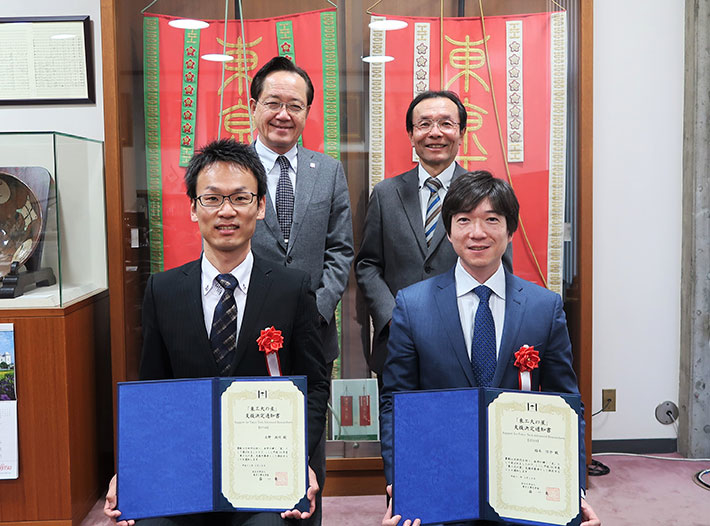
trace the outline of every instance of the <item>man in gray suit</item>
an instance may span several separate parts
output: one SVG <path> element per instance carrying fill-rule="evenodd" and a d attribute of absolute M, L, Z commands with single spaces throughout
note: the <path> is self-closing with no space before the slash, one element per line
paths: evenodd
<path fill-rule="evenodd" d="M 410 104 L 406 114 L 406 129 L 411 143 L 419 158 L 419 165 L 411 170 L 381 182 L 374 187 L 368 207 L 362 243 L 355 264 L 355 274 L 374 324 L 374 332 L 371 351 L 368 362 L 372 370 L 381 375 L 386 356 L 390 322 L 397 292 L 402 288 L 449 270 L 458 259 L 439 220 L 441 204 L 452 181 L 467 171 L 454 161 L 466 129 L 467 111 L 457 95 L 449 91 L 428 91 L 418 95 Z M 510 245 L 503 259 L 504 266 L 512 273 L 512 253 Z"/>
<path fill-rule="evenodd" d="M 345 289 L 354 252 L 349 193 L 342 164 L 329 156 L 309 150 L 298 144 L 314 97 L 313 85 L 307 73 L 286 57 L 274 57 L 257 72 L 252 81 L 250 104 L 258 134 L 254 147 L 266 171 L 268 187 L 264 220 L 258 222 L 252 241 L 253 251 L 257 256 L 305 271 L 309 274 L 316 297 L 323 342 L 323 352 L 329 379 L 333 363 L 339 352 L 337 329 L 334 315 L 336 307 Z M 325 471 L 325 434 L 310 464 L 317 474 L 320 487 L 324 487 Z M 310 523 L 320 524 L 320 492 L 316 512 Z"/>

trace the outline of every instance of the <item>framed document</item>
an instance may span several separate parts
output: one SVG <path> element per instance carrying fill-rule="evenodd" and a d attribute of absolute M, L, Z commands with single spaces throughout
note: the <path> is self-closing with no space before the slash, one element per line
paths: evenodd
<path fill-rule="evenodd" d="M 581 521 L 580 509 L 579 430 L 580 396 L 576 395 L 478 388 L 394 393 L 394 432 L 393 511 L 405 518 L 420 518 L 424 524 L 481 519 L 493 521 L 511 521 L 540 525 L 578 525 Z"/>
<path fill-rule="evenodd" d="M 18 105 L 39 104 L 95 103 L 95 89 L 90 18 L 86 16 L 52 17 L 0 18 L 0 104 L 13 104 Z"/>
<path fill-rule="evenodd" d="M 211 378 L 118 383 L 118 508 L 122 513 L 121 520 L 217 511 L 282 511 L 297 508 L 306 512 L 310 506 L 305 494 L 308 486 L 306 416 L 306 377 L 259 377 L 255 378 Z"/>

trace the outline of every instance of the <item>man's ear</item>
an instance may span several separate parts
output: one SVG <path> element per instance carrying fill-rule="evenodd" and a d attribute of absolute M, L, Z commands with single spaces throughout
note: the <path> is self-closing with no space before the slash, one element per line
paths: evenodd
<path fill-rule="evenodd" d="M 191 200 L 190 211 L 190 217 L 192 222 L 197 222 L 198 220 L 196 212 L 197 202 L 196 198 Z"/>
<path fill-rule="evenodd" d="M 266 204 L 265 206 L 266 199 L 265 201 L 265 196 L 263 196 L 258 200 L 257 205 L 258 207 L 256 219 L 261 220 L 263 220 L 265 216 L 265 212 Z"/>

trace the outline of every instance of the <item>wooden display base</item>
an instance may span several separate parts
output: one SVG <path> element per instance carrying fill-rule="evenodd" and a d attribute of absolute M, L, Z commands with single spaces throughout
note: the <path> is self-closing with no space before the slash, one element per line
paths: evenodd
<path fill-rule="evenodd" d="M 386 490 L 386 482 L 383 469 L 383 462 L 381 457 L 364 457 L 360 458 L 326 458 L 326 465 L 327 474 L 323 496 L 349 496 L 372 495 L 384 495 Z"/>

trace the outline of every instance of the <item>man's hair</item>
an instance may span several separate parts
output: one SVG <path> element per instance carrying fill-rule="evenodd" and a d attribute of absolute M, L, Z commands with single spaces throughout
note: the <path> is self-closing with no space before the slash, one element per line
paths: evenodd
<path fill-rule="evenodd" d="M 263 66 L 258 71 L 253 78 L 251 85 L 250 92 L 251 98 L 258 101 L 262 93 L 264 82 L 267 76 L 274 72 L 283 71 L 294 73 L 303 78 L 306 84 L 306 91 L 307 105 L 311 106 L 314 96 L 314 88 L 311 80 L 306 71 L 296 65 L 294 62 L 287 58 L 279 56 L 275 56 Z"/>
<path fill-rule="evenodd" d="M 261 199 L 266 193 L 267 187 L 265 170 L 255 150 L 249 146 L 238 142 L 231 138 L 227 138 L 211 142 L 203 147 L 193 156 L 188 165 L 184 180 L 188 197 L 193 201 L 196 197 L 197 177 L 202 171 L 215 163 L 221 162 L 236 165 L 250 172 L 257 179 L 257 198 Z"/>
<path fill-rule="evenodd" d="M 473 211 L 483 200 L 488 199 L 494 212 L 505 217 L 508 234 L 511 235 L 518 229 L 519 203 L 511 186 L 506 181 L 496 178 L 488 171 L 475 171 L 460 175 L 452 182 L 443 202 L 441 214 L 447 233 L 451 233 L 451 224 L 453 216 L 460 213 L 467 213 Z"/>
<path fill-rule="evenodd" d="M 463 104 L 455 93 L 451 91 L 425 91 L 416 96 L 410 104 L 406 113 L 406 128 L 408 133 L 413 133 L 413 110 L 418 104 L 424 100 L 432 98 L 446 98 L 452 101 L 457 106 L 459 117 L 459 125 L 461 133 L 465 130 L 467 121 L 467 111 Z"/>

